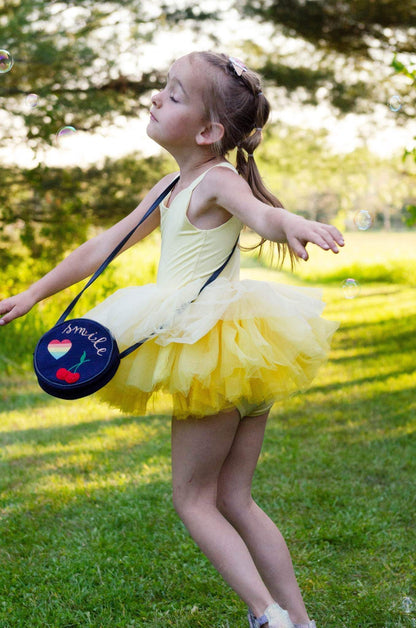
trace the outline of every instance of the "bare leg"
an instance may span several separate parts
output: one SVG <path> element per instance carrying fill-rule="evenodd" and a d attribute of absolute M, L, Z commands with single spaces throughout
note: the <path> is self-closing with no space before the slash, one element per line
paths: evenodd
<path fill-rule="evenodd" d="M 240 417 L 237 410 L 202 419 L 172 420 L 172 462 L 173 500 L 175 508 L 195 541 L 217 570 L 245 603 L 251 607 L 256 615 L 261 615 L 266 607 L 273 603 L 273 598 L 264 583 L 245 543 L 236 529 L 217 508 L 217 484 L 221 469 L 232 448 L 235 437 L 240 425 Z"/>
<path fill-rule="evenodd" d="M 251 484 L 261 449 L 267 417 L 266 414 L 258 417 L 247 417 L 241 421 L 229 453 L 223 465 L 218 482 L 217 504 L 220 510 L 239 533 L 247 546 L 261 576 L 272 596 L 283 608 L 287 609 L 293 622 L 301 624 L 310 621 L 297 583 L 288 549 L 281 533 L 272 521 L 257 505 L 251 497 Z"/>

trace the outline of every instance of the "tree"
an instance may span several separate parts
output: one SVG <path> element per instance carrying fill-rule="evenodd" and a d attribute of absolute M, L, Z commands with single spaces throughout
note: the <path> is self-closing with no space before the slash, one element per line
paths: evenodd
<path fill-rule="evenodd" d="M 134 155 L 115 161 L 107 160 L 102 167 L 78 168 L 50 168 L 40 165 L 34 168 L 3 167 L 0 171 L 0 257 L 3 267 L 29 255 L 34 260 L 47 259 L 48 264 L 58 262 L 67 251 L 86 239 L 91 226 L 101 227 L 110 225 L 127 215 L 142 199 L 150 188 L 172 168 L 168 160 L 154 157 L 139 159 Z"/>
<path fill-rule="evenodd" d="M 259 54 L 260 69 L 271 82 L 284 87 L 292 93 L 304 87 L 303 101 L 316 104 L 325 93 L 334 107 L 340 112 L 356 111 L 368 112 L 369 100 L 372 106 L 377 102 L 385 103 L 392 94 L 392 81 L 389 66 L 393 53 L 414 56 L 416 48 L 416 5 L 414 0 L 385 0 L 381 1 L 367 0 L 247 0 L 235 5 L 243 14 L 274 27 L 274 43 L 267 40 L 267 47 L 257 44 L 253 47 Z M 287 54 L 282 38 L 299 41 L 294 52 Z M 414 113 L 414 108 L 401 112 L 404 117 Z"/>
<path fill-rule="evenodd" d="M 159 71 L 145 68 L 142 53 L 161 30 L 181 29 L 184 23 L 194 24 L 217 17 L 192 4 L 145 0 L 115 0 L 97 2 L 92 0 L 0 0 L 0 48 L 9 52 L 14 62 L 11 68 L 6 65 L 6 54 L 0 52 L 0 106 L 2 114 L 0 132 L 4 145 L 12 145 L 20 136 L 38 159 L 34 169 L 8 165 L 0 169 L 0 260 L 3 266 L 21 256 L 29 255 L 33 258 L 47 257 L 54 263 L 70 247 L 85 239 L 90 225 L 112 223 L 131 211 L 149 189 L 167 170 L 167 160 L 141 159 L 138 155 L 87 169 L 75 168 L 47 168 L 42 162 L 42 148 L 54 142 L 58 129 L 71 126 L 78 131 L 89 131 L 115 123 L 118 119 L 137 116 L 143 106 L 149 107 L 149 91 L 160 87 L 163 79 Z"/>
<path fill-rule="evenodd" d="M 402 63 L 395 57 L 392 64 L 396 72 L 403 75 L 409 79 L 413 88 L 416 86 L 416 69 L 413 70 Z M 408 226 L 412 226 L 416 225 L 416 205 L 413 200 L 405 205 L 405 209 L 407 213 L 406 219 L 405 219 Z M 403 156 L 403 162 L 410 158 L 416 163 L 416 145 L 411 149 L 405 149 Z M 416 142 L 416 137 L 414 139 Z"/>
<path fill-rule="evenodd" d="M 23 118 L 29 146 L 37 149 L 43 140 L 51 144 L 59 128 L 70 124 L 78 130 L 88 131 L 113 123 L 120 116 L 136 116 L 143 105 L 143 96 L 161 85 L 161 75 L 156 71 L 143 69 L 142 52 L 160 30 L 179 28 L 185 23 L 194 25 L 217 17 L 192 4 L 182 8 L 175 2 L 140 0 L 114 0 L 98 2 L 91 0 L 0 0 L 0 47 L 10 52 L 14 60 L 12 71 L 0 74 L 0 107 L 9 114 L 7 127 L 2 129 L 5 137 L 14 137 L 18 131 L 18 119 Z"/>

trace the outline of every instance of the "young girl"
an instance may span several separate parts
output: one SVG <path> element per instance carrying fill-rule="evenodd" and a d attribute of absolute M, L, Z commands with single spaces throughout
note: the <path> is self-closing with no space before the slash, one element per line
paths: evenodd
<path fill-rule="evenodd" d="M 158 336 L 147 341 L 141 348 L 123 359 L 115 377 L 101 392 L 101 397 L 124 411 L 144 414 L 148 401 L 168 392 L 173 400 L 172 439 L 173 502 L 177 512 L 199 547 L 249 608 L 248 617 L 251 628 L 313 628 L 297 584 L 288 549 L 279 530 L 251 498 L 251 484 L 262 444 L 267 419 L 272 403 L 308 386 L 329 351 L 329 340 L 338 325 L 320 318 L 322 303 L 313 292 L 270 283 L 239 280 L 239 252 L 237 247 L 221 275 L 197 296 L 202 284 L 227 258 L 244 224 L 292 256 L 308 260 L 306 249 L 308 241 L 337 254 L 343 236 L 334 227 L 307 220 L 286 211 L 262 184 L 254 159 L 270 109 L 257 75 L 236 59 L 208 52 L 197 52 L 182 57 L 172 65 L 165 88 L 153 97 L 147 134 L 176 158 L 181 177 L 168 198 L 142 225 L 125 248 L 138 242 L 161 224 L 162 242 L 157 284 L 119 290 L 86 315 L 112 328 L 121 350 L 158 328 Z M 177 174 L 162 179 L 130 215 L 105 232 L 83 244 L 54 269 L 26 290 L 0 302 L 1 326 L 28 312 L 37 302 L 91 275 Z M 237 146 L 237 168 L 225 158 Z"/>

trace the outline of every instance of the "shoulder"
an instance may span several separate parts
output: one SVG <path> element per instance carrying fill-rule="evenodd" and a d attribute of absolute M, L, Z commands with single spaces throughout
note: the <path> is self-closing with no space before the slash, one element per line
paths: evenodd
<path fill-rule="evenodd" d="M 213 183 L 213 182 L 232 181 L 245 181 L 238 173 L 234 166 L 228 162 L 223 162 L 211 168 L 207 171 L 203 181 Z"/>
<path fill-rule="evenodd" d="M 208 199 L 216 201 L 220 206 L 224 200 L 236 190 L 252 196 L 252 192 L 247 182 L 235 169 L 230 163 L 227 167 L 228 162 L 224 162 L 224 165 L 219 165 L 210 169 L 206 174 L 200 184 L 201 192 L 202 190 Z"/>

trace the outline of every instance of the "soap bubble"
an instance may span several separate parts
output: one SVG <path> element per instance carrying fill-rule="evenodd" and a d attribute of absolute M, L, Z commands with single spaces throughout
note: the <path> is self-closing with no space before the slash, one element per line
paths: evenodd
<path fill-rule="evenodd" d="M 414 606 L 414 604 L 412 598 L 408 597 L 404 597 L 401 604 L 402 609 L 403 613 L 407 614 L 411 614 L 413 610 Z"/>
<path fill-rule="evenodd" d="M 14 62 L 13 56 L 8 51 L 4 49 L 0 49 L 0 73 L 5 73 L 11 70 L 13 66 Z"/>
<path fill-rule="evenodd" d="M 60 128 L 56 134 L 55 138 L 56 142 L 57 145 L 62 147 L 65 146 L 65 141 L 66 143 L 67 139 L 76 134 L 76 129 L 72 126 L 65 126 Z"/>
<path fill-rule="evenodd" d="M 361 287 L 358 281 L 352 278 L 346 278 L 342 283 L 342 289 L 344 298 L 349 299 L 353 299 L 359 295 L 361 291 Z"/>
<path fill-rule="evenodd" d="M 372 218 L 370 214 L 367 210 L 360 210 L 355 214 L 354 218 L 354 222 L 356 226 L 359 230 L 365 230 L 369 229 L 372 225 Z"/>
<path fill-rule="evenodd" d="M 391 111 L 396 112 L 397 112 L 401 109 L 402 105 L 402 101 L 400 96 L 396 94 L 389 99 L 388 104 Z"/>
<path fill-rule="evenodd" d="M 58 139 L 60 138 L 72 136 L 76 131 L 76 129 L 72 126 L 65 126 L 60 128 L 56 135 Z"/>
<path fill-rule="evenodd" d="M 37 94 L 33 93 L 29 93 L 31 94 L 28 94 L 25 100 L 27 106 L 31 108 L 35 108 L 38 104 L 38 98 Z"/>

